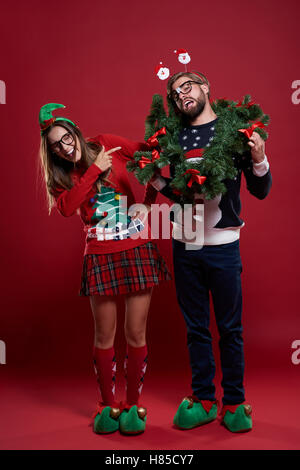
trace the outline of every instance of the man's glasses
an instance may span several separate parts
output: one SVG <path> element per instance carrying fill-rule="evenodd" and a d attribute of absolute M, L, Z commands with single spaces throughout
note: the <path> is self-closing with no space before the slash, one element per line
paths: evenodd
<path fill-rule="evenodd" d="M 202 83 L 203 82 L 194 81 L 191 80 L 184 82 L 181 86 L 177 87 L 171 94 L 172 99 L 176 102 L 179 100 L 180 93 L 181 93 L 185 94 L 190 92 L 192 88 L 192 84 L 195 83 L 199 84 L 200 86 Z"/>
<path fill-rule="evenodd" d="M 50 147 L 53 152 L 59 152 L 62 148 L 62 144 L 68 145 L 72 145 L 74 143 L 74 139 L 72 135 L 73 134 L 67 133 L 62 136 L 62 137 L 59 141 L 55 142 L 52 144 L 50 144 Z"/>

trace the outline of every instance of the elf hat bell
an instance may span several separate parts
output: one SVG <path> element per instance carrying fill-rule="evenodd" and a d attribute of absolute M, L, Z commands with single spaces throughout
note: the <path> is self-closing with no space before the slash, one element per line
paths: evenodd
<path fill-rule="evenodd" d="M 39 114 L 39 122 L 41 130 L 41 134 L 56 121 L 66 121 L 73 125 L 75 128 L 77 124 L 75 124 L 70 120 L 66 118 L 62 117 L 56 117 L 52 115 L 52 111 L 57 110 L 55 109 L 65 108 L 65 106 L 61 104 L 55 103 L 48 103 L 41 107 Z"/>

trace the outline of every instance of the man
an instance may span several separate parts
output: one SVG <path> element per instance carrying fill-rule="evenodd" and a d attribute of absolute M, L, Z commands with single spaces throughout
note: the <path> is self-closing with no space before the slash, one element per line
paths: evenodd
<path fill-rule="evenodd" d="M 183 429 L 189 429 L 214 420 L 217 416 L 217 405 L 213 381 L 215 372 L 211 335 L 209 329 L 209 291 L 212 295 L 217 325 L 220 336 L 219 344 L 221 357 L 223 397 L 222 422 L 232 433 L 252 430 L 251 406 L 245 403 L 245 395 L 243 383 L 244 361 L 241 316 L 242 308 L 241 275 L 242 269 L 239 248 L 239 238 L 240 228 L 245 224 L 239 217 L 241 207 L 240 200 L 241 173 L 244 174 L 249 192 L 259 199 L 265 198 L 270 190 L 272 182 L 269 166 L 265 153 L 265 143 L 258 133 L 254 131 L 248 143 L 251 151 L 242 157 L 233 156 L 238 175 L 233 179 L 224 181 L 227 192 L 207 201 L 203 195 L 197 196 L 204 205 L 204 246 L 194 250 L 186 249 L 184 236 L 181 240 L 173 239 L 174 272 L 178 301 L 187 326 L 187 337 L 192 373 L 192 395 L 185 398 L 180 405 L 174 418 L 174 424 Z M 198 73 L 183 72 L 175 74 L 169 79 L 167 87 L 168 95 L 177 113 L 181 114 L 183 124 L 179 137 L 179 142 L 188 159 L 189 153 L 195 159 L 195 149 L 202 149 L 213 144 L 215 128 L 218 118 L 211 107 L 209 99 L 210 86 L 206 76 Z M 169 185 L 170 180 L 156 175 L 150 183 L 167 198 L 172 190 Z M 170 175 L 174 178 L 174 168 L 170 166 Z"/>

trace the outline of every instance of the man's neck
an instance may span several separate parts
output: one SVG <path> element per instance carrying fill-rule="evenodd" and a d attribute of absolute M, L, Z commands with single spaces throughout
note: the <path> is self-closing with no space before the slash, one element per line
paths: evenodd
<path fill-rule="evenodd" d="M 201 114 L 200 114 L 188 123 L 192 126 L 194 126 L 208 123 L 216 119 L 218 117 L 217 116 L 212 109 L 209 102 L 207 102 Z"/>

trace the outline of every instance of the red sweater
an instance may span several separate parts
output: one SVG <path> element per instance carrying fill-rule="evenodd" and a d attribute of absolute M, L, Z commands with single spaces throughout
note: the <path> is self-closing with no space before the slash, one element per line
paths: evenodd
<path fill-rule="evenodd" d="M 57 209 L 64 216 L 71 216 L 79 210 L 79 214 L 84 224 L 84 229 L 87 233 L 96 224 L 92 220 L 95 210 L 93 207 L 97 191 L 94 185 L 101 172 L 100 168 L 93 163 L 85 172 L 81 170 L 74 170 L 71 175 L 74 185 L 70 190 L 66 190 L 60 187 L 55 188 L 55 196 Z M 112 167 L 108 178 L 111 183 L 110 187 L 119 194 L 127 197 L 127 208 L 136 202 L 130 186 L 126 165 L 128 161 L 133 159 L 133 154 L 139 150 L 149 150 L 147 144 L 133 142 L 118 136 L 107 134 L 102 134 L 91 140 L 98 142 L 105 147 L 105 151 L 120 145 L 121 149 L 113 153 Z M 95 238 L 86 237 L 85 254 L 104 254 L 126 250 L 146 243 L 150 241 L 151 235 L 149 228 L 145 222 L 145 229 L 133 238 L 129 238 L 122 240 L 108 240 L 100 241 Z M 155 201 L 158 192 L 151 185 L 147 185 L 145 191 L 144 204 L 149 205 Z"/>

